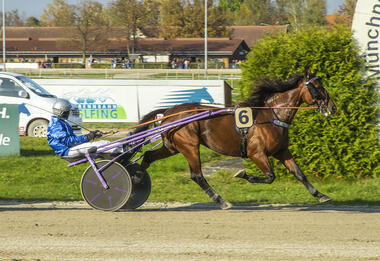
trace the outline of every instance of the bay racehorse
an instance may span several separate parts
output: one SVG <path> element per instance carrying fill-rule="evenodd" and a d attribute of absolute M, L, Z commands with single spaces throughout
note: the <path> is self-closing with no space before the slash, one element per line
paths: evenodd
<path fill-rule="evenodd" d="M 297 107 L 304 103 L 316 106 L 317 110 L 326 116 L 336 111 L 336 106 L 323 86 L 320 79 L 312 74 L 308 68 L 304 74 L 295 74 L 286 81 L 263 79 L 261 83 L 256 86 L 251 96 L 240 104 L 240 106 L 251 107 L 266 107 L 254 110 L 254 124 L 248 130 L 246 134 L 246 156 L 252 160 L 266 177 L 258 177 L 247 174 L 244 169 L 235 174 L 235 177 L 242 178 L 252 183 L 273 183 L 275 176 L 268 157 L 272 156 L 282 162 L 285 166 L 298 180 L 302 182 L 309 192 L 321 202 L 328 202 L 331 198 L 321 193 L 310 184 L 304 174 L 298 166 L 288 148 L 289 142 L 288 129 L 297 111 Z M 192 122 L 184 126 L 172 128 L 162 134 L 163 144 L 159 149 L 145 152 L 141 165 L 144 170 L 154 161 L 180 153 L 187 159 L 190 169 L 191 179 L 197 183 L 213 201 L 219 204 L 222 209 L 227 209 L 231 207 L 230 203 L 222 199 L 207 182 L 202 173 L 199 146 L 204 145 L 212 150 L 224 155 L 240 157 L 242 152 L 241 147 L 242 136 L 236 129 L 234 115 L 227 113 L 205 119 Z M 159 113 L 166 115 L 176 114 L 161 121 L 162 125 L 195 114 L 191 109 L 215 109 L 215 107 L 205 106 L 195 103 L 186 103 L 167 109 L 159 109 L 151 112 L 144 116 L 140 123 L 149 122 Z M 149 125 L 145 125 L 137 128 L 135 132 L 146 130 Z M 278 109 L 269 107 L 294 107 L 285 109 Z"/>

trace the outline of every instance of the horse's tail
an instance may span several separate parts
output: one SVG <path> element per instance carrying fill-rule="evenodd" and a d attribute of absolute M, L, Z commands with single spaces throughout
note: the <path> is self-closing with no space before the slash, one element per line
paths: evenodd
<path fill-rule="evenodd" d="M 139 122 L 139 124 L 141 124 L 155 119 L 157 114 L 161 114 L 165 112 L 168 108 L 161 108 L 163 109 L 159 109 L 152 111 L 145 115 L 143 117 Z M 136 127 L 134 131 L 131 133 L 134 134 L 149 129 L 150 125 L 154 123 L 149 123 L 151 124 L 147 124 L 140 126 Z"/>

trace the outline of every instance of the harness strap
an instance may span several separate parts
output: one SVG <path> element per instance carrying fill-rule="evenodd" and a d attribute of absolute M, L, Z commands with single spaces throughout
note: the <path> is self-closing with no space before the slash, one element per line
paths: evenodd
<path fill-rule="evenodd" d="M 275 112 L 273 108 L 268 105 L 266 101 L 265 100 L 265 105 L 270 108 L 273 115 L 275 119 L 271 122 L 269 122 L 275 125 L 278 126 L 285 128 L 290 128 L 291 125 L 288 123 L 281 121 Z"/>
<path fill-rule="evenodd" d="M 291 125 L 285 122 L 284 122 L 277 120 L 273 120 L 273 122 L 272 122 L 274 125 L 279 126 L 285 128 L 290 128 Z"/>
<path fill-rule="evenodd" d="M 242 138 L 240 145 L 241 155 L 242 158 L 248 158 L 247 153 L 247 137 L 248 129 L 250 128 L 238 128 L 238 130 Z"/>

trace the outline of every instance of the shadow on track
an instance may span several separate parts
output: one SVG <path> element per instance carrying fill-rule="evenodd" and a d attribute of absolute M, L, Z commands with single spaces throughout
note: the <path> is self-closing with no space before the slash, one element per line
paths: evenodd
<path fill-rule="evenodd" d="M 380 213 L 380 205 L 368 205 L 366 201 L 361 202 L 361 204 L 351 205 L 347 202 L 343 202 L 347 204 L 316 204 L 314 205 L 310 204 L 304 205 L 298 204 L 247 204 L 235 203 L 231 209 L 227 210 L 221 210 L 217 204 L 211 203 L 154 203 L 148 202 L 138 209 L 132 210 L 126 210 L 122 209 L 115 213 L 142 212 L 154 212 L 177 211 L 232 211 L 242 211 L 246 212 L 253 211 L 286 211 L 290 212 L 299 211 L 321 212 L 332 211 L 348 212 L 353 213 Z M 0 212 L 9 211 L 36 211 L 59 210 L 84 210 L 100 212 L 91 208 L 83 202 L 62 202 L 40 201 L 26 201 L 22 202 L 18 201 L 4 201 L 0 201 Z M 358 201 L 354 201 L 353 203 L 358 203 Z"/>
<path fill-rule="evenodd" d="M 376 206 L 362 205 L 345 205 L 325 204 L 307 205 L 285 204 L 275 204 L 271 205 L 265 204 L 241 204 L 235 203 L 232 208 L 226 211 L 293 211 L 336 211 L 349 212 L 372 213 L 380 213 L 380 204 Z M 133 211 L 142 211 L 140 212 L 149 211 L 212 211 L 217 210 L 224 211 L 220 209 L 218 205 L 211 203 L 203 203 L 185 204 L 176 206 L 176 203 L 170 204 L 163 204 L 160 206 L 156 206 L 150 207 L 149 203 L 141 208 L 134 210 L 123 210 L 124 212 Z"/>

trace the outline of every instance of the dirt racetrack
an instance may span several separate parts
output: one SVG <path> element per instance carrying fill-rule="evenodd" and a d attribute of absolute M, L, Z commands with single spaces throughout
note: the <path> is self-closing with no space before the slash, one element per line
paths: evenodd
<path fill-rule="evenodd" d="M 13 202 L 0 202 L 0 260 L 293 260 L 380 260 L 380 207 L 354 207 L 328 205 L 318 206 L 268 205 L 253 205 L 235 206 L 228 211 L 218 210 L 214 204 L 161 204 L 147 203 L 140 209 L 136 211 L 115 212 L 111 213 L 92 210 L 83 202 L 59 203 L 40 203 L 28 204 Z"/>

